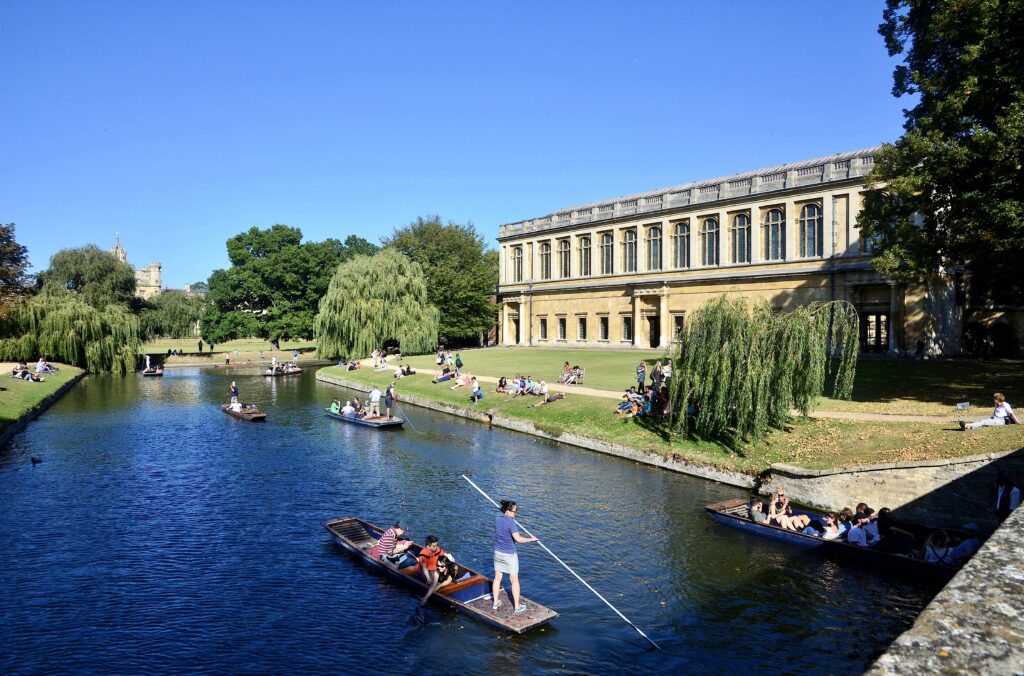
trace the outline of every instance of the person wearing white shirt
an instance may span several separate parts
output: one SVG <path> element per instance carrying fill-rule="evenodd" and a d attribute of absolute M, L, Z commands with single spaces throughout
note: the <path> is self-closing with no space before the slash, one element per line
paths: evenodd
<path fill-rule="evenodd" d="M 355 409 L 350 401 L 346 401 L 345 406 L 341 408 L 341 413 L 342 415 L 351 417 L 355 415 Z"/>
<path fill-rule="evenodd" d="M 965 428 L 970 429 L 976 429 L 985 426 L 997 426 L 1009 423 L 1013 424 L 1017 422 L 1014 412 L 1002 393 L 995 393 L 994 398 L 995 408 L 992 417 L 972 423 Z"/>
<path fill-rule="evenodd" d="M 382 394 L 378 387 L 375 384 L 369 395 L 369 409 L 368 416 L 373 417 L 380 416 L 379 405 Z"/>
<path fill-rule="evenodd" d="M 237 398 L 238 397 L 233 397 L 231 401 L 230 408 L 233 412 L 240 413 L 242 410 L 242 405 Z"/>

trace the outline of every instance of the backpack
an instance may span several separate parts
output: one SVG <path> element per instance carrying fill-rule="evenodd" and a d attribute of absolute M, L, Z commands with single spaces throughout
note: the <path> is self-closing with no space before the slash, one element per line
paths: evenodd
<path fill-rule="evenodd" d="M 456 368 L 461 369 L 463 365 L 463 363 L 460 356 L 456 356 L 455 363 Z"/>

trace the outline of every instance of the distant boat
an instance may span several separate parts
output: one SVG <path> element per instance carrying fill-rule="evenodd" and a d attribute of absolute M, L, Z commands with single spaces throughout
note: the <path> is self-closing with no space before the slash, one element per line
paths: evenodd
<path fill-rule="evenodd" d="M 249 410 L 245 408 L 240 412 L 233 411 L 228 404 L 221 405 L 221 410 L 231 416 L 245 420 L 257 422 L 264 421 L 266 420 L 266 413 L 259 410 Z"/>
<path fill-rule="evenodd" d="M 145 377 L 163 377 L 164 373 L 162 368 L 158 369 L 147 369 L 142 371 L 142 375 Z"/>
<path fill-rule="evenodd" d="M 277 369 L 269 370 L 272 372 L 264 372 L 264 377 L 275 377 L 293 375 L 302 373 L 304 369 L 297 367 L 289 369 Z"/>
<path fill-rule="evenodd" d="M 368 416 L 360 418 L 340 414 L 332 413 L 328 407 L 323 410 L 327 416 L 333 419 L 340 420 L 349 423 L 364 426 L 377 428 L 400 427 L 404 424 L 404 419 L 397 417 L 378 416 L 370 417 Z"/>
<path fill-rule="evenodd" d="M 527 606 L 527 611 L 515 616 L 511 600 L 502 591 L 503 601 L 497 610 L 492 610 L 491 589 L 491 579 L 460 564 L 464 575 L 458 580 L 438 589 L 430 598 L 450 606 L 498 628 L 521 634 L 549 622 L 558 617 L 558 613 L 523 597 L 520 601 Z M 399 569 L 370 555 L 370 551 L 377 543 L 382 533 L 382 528 L 356 518 L 338 518 L 322 523 L 335 541 L 347 551 L 379 573 L 412 588 L 418 593 L 426 593 L 427 587 L 420 575 L 412 573 L 413 567 Z M 414 556 L 418 555 L 421 546 L 414 544 L 407 550 Z"/>

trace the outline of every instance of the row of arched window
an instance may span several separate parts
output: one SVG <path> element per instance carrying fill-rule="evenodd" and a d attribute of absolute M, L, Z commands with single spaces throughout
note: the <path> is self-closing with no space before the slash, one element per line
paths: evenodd
<path fill-rule="evenodd" d="M 823 219 L 820 204 L 809 204 L 802 207 L 798 223 L 800 258 L 819 257 L 823 255 Z M 785 214 L 783 208 L 773 208 L 766 211 L 762 226 L 762 261 L 780 261 L 785 259 L 786 243 Z M 718 218 L 708 217 L 701 220 L 697 235 L 700 267 L 720 265 L 720 228 Z M 748 214 L 736 214 L 731 220 L 729 261 L 734 264 L 751 263 L 751 220 Z M 690 222 L 685 220 L 672 224 L 670 237 L 671 267 L 675 269 L 691 268 L 690 250 Z M 646 271 L 661 270 L 663 265 L 663 231 L 659 225 L 647 229 L 644 244 Z M 636 228 L 624 231 L 621 243 L 621 273 L 637 272 L 638 241 Z M 614 239 L 612 233 L 603 233 L 598 237 L 599 275 L 615 274 Z M 578 276 L 591 276 L 591 236 L 585 235 L 577 239 Z M 571 247 L 568 239 L 557 241 L 557 273 L 559 278 L 570 278 Z M 553 279 L 552 258 L 552 244 L 544 241 L 539 248 L 540 280 Z M 512 281 L 523 282 L 523 248 L 520 244 L 512 249 Z"/>

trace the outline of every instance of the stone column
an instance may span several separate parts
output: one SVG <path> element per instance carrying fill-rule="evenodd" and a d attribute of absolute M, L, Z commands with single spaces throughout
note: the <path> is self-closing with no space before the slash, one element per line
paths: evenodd
<path fill-rule="evenodd" d="M 897 287 L 895 282 L 889 282 L 890 299 L 888 323 L 887 329 L 888 349 L 888 354 L 895 354 L 897 346 L 896 339 L 897 314 L 898 310 Z"/>
<path fill-rule="evenodd" d="M 757 264 L 761 262 L 763 250 L 761 220 L 762 220 L 761 209 L 756 204 L 750 207 L 750 264 Z M 757 176 L 754 180 L 758 180 Z"/>
<path fill-rule="evenodd" d="M 506 273 L 507 269 L 506 260 L 509 254 L 508 248 L 507 244 L 500 247 L 499 264 L 499 283 L 505 283 L 509 280 L 506 279 Z"/>
<path fill-rule="evenodd" d="M 669 315 L 669 290 L 667 285 L 663 285 L 661 290 L 659 315 L 661 339 L 660 346 L 663 349 L 670 345 L 672 337 L 671 334 L 671 319 Z"/>
<path fill-rule="evenodd" d="M 799 253 L 797 217 L 795 202 L 791 199 L 786 199 L 784 203 L 784 212 L 785 219 L 784 223 L 785 233 L 785 260 L 790 261 L 797 259 Z"/>
<path fill-rule="evenodd" d="M 500 335 L 499 344 L 504 345 L 510 344 L 508 340 L 508 330 L 509 310 L 508 303 L 503 301 L 502 303 L 501 310 Z"/>
<path fill-rule="evenodd" d="M 838 253 L 838 249 L 834 248 L 837 244 L 835 228 L 835 213 L 834 196 L 827 194 L 822 197 L 822 217 L 823 221 L 822 226 L 822 255 L 824 259 L 828 259 L 833 256 L 833 253 Z M 826 164 L 826 172 L 831 164 Z"/>
<path fill-rule="evenodd" d="M 640 327 L 641 316 L 640 307 L 641 309 L 642 298 L 638 296 L 634 293 L 632 300 L 633 333 L 632 338 L 632 343 L 634 347 L 641 347 L 641 325 Z"/>

